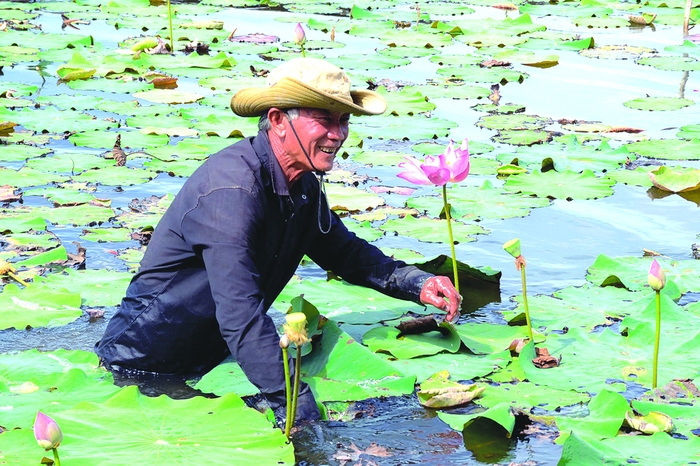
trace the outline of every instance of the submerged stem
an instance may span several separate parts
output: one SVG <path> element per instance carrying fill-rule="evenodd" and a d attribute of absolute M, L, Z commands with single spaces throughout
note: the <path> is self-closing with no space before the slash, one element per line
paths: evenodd
<path fill-rule="evenodd" d="M 285 436 L 289 439 L 292 421 L 291 423 L 290 419 L 292 403 L 292 396 L 290 378 L 289 364 L 288 359 L 288 350 L 285 346 L 282 349 L 285 379 L 286 411 Z"/>
<path fill-rule="evenodd" d="M 658 358 L 660 342 L 661 311 L 660 290 L 656 291 L 656 320 L 655 341 L 653 359 L 653 368 L 652 389 L 655 389 L 657 386 L 658 364 Z"/>
<path fill-rule="evenodd" d="M 448 229 L 449 239 L 451 250 L 453 268 L 454 282 L 455 289 L 459 294 L 459 283 L 458 270 L 455 250 L 454 243 L 453 235 L 451 223 L 451 215 L 450 213 L 451 207 L 447 200 L 447 190 L 446 185 L 443 185 L 443 190 L 444 210 L 447 222 Z"/>
<path fill-rule="evenodd" d="M 534 344 L 534 338 L 531 323 L 528 304 L 527 298 L 526 279 L 525 264 L 523 263 L 520 268 L 521 272 L 521 276 L 523 297 L 523 301 L 525 309 L 526 321 L 528 329 L 530 339 Z"/>
<path fill-rule="evenodd" d="M 301 362 L 301 346 L 296 344 L 297 352 L 295 362 L 294 386 L 294 390 L 292 402 L 292 410 L 290 426 L 293 423 L 296 417 L 297 404 L 299 393 L 300 382 Z"/>

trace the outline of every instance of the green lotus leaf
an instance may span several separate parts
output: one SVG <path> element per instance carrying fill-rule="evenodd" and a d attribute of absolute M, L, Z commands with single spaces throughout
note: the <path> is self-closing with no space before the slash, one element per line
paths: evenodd
<path fill-rule="evenodd" d="M 540 130 L 505 130 L 499 132 L 497 136 L 491 137 L 493 141 L 505 144 L 510 144 L 520 146 L 528 146 L 544 144 L 552 140 L 552 136 L 549 132 Z"/>
<path fill-rule="evenodd" d="M 553 15 L 574 18 L 578 17 L 610 15 L 615 11 L 603 2 L 589 2 L 584 1 L 575 3 L 558 5 L 548 4 L 525 4 L 520 6 L 520 12 L 529 14 L 535 16 L 544 16 Z"/>
<path fill-rule="evenodd" d="M 369 242 L 374 241 L 384 236 L 383 232 L 373 227 L 369 221 L 359 222 L 345 221 L 344 224 L 350 231 L 354 233 L 359 237 Z"/>
<path fill-rule="evenodd" d="M 387 114 L 391 114 L 396 116 L 403 115 L 412 115 L 424 112 L 428 112 L 435 109 L 436 105 L 428 100 L 425 96 L 416 90 L 407 89 L 405 88 L 397 92 L 389 92 L 383 87 L 379 87 L 376 91 L 384 97 L 387 102 Z"/>
<path fill-rule="evenodd" d="M 153 89 L 154 85 L 145 80 L 129 79 L 118 79 L 119 77 L 115 75 L 108 78 L 93 79 L 87 80 L 76 80 L 65 83 L 68 87 L 76 91 L 84 91 L 111 92 L 117 94 L 132 94 L 136 92 L 141 92 Z"/>
<path fill-rule="evenodd" d="M 185 103 L 185 104 L 197 102 L 205 96 L 199 94 L 174 90 L 158 89 L 154 89 L 148 91 L 135 93 L 132 95 L 136 98 L 158 103 L 179 104 Z"/>
<path fill-rule="evenodd" d="M 554 292 L 552 296 L 538 295 L 530 297 L 528 301 L 533 328 L 545 328 L 549 331 L 577 327 L 591 331 L 598 326 L 610 325 L 610 319 L 616 320 L 644 309 L 652 298 L 647 292 L 632 292 L 625 289 L 610 286 L 606 287 L 594 287 L 587 284 L 580 287 L 568 287 Z M 525 311 L 522 302 L 522 294 L 512 299 L 519 302 L 515 309 L 503 312 L 504 317 L 509 321 L 517 318 Z"/>
<path fill-rule="evenodd" d="M 622 435 L 600 441 L 589 439 L 582 439 L 574 432 L 564 444 L 559 466 L 592 466 L 606 463 L 620 465 L 635 463 L 663 464 L 671 458 L 692 458 L 697 456 L 697 452 L 700 447 L 700 439 L 694 435 L 688 435 L 686 440 L 681 440 L 665 434 L 661 434 L 649 436 L 630 436 Z"/>
<path fill-rule="evenodd" d="M 80 299 L 80 294 L 33 284 L 25 288 L 20 288 L 13 283 L 5 285 L 0 295 L 0 308 L 4 310 L 0 314 L 0 329 L 53 326 L 64 325 L 75 320 L 82 315 Z"/>
<path fill-rule="evenodd" d="M 626 336 L 620 335 L 609 329 L 596 333 L 586 333 L 578 328 L 570 328 L 567 334 L 549 333 L 546 344 L 550 354 L 561 361 L 560 366 L 550 369 L 538 369 L 531 361 L 535 356 L 534 347 L 529 350 L 523 349 L 518 360 L 528 380 L 533 383 L 546 385 L 552 388 L 574 390 L 584 392 L 596 392 L 609 387 L 614 382 L 634 382 L 647 387 L 651 386 L 652 373 L 653 345 L 656 325 L 648 323 L 640 323 Z M 662 385 L 673 379 L 693 378 L 697 372 L 697 366 L 699 362 L 700 334 L 694 330 L 679 336 L 677 331 L 666 329 L 662 326 L 658 380 Z"/>
<path fill-rule="evenodd" d="M 172 176 L 187 177 L 191 176 L 194 171 L 202 165 L 202 160 L 184 159 L 182 160 L 173 161 L 157 160 L 151 160 L 143 163 L 144 168 L 160 173 L 164 172 Z"/>
<path fill-rule="evenodd" d="M 17 428 L 31 430 L 37 411 L 45 406 L 51 406 L 55 409 L 63 409 L 70 408 L 84 401 L 103 402 L 121 389 L 114 385 L 109 374 L 105 371 L 96 378 L 93 374 L 89 375 L 77 368 L 70 369 L 62 367 L 57 367 L 57 372 L 39 377 L 33 373 L 26 378 L 12 379 L 6 383 L 9 388 L 7 393 L 0 393 L 0 401 L 3 405 L 3 425 L 10 430 Z M 31 357 L 21 357 L 29 352 L 19 353 L 19 362 L 30 366 Z M 21 387 L 32 387 L 24 394 Z"/>
<path fill-rule="evenodd" d="M 412 151 L 425 155 L 438 155 L 445 152 L 447 145 L 446 143 L 430 142 L 416 143 L 411 147 Z M 468 149 L 471 156 L 489 153 L 495 149 L 492 145 L 478 141 L 468 141 Z M 480 163 L 478 158 L 476 159 L 471 159 L 473 163 Z"/>
<path fill-rule="evenodd" d="M 694 124 L 690 125 L 686 125 L 681 127 L 678 133 L 676 133 L 676 137 L 683 139 L 690 140 L 700 138 L 700 124 Z"/>
<path fill-rule="evenodd" d="M 470 351 L 475 354 L 488 354 L 501 352 L 508 349 L 512 341 L 518 338 L 523 338 L 527 336 L 527 330 L 523 327 L 484 323 L 467 323 L 454 326 L 461 340 Z"/>
<path fill-rule="evenodd" d="M 487 115 L 480 118 L 476 125 L 481 128 L 485 128 L 495 130 L 531 130 L 542 129 L 553 122 L 550 119 L 532 115 L 517 114 L 513 115 L 507 115 L 495 114 L 493 115 Z"/>
<path fill-rule="evenodd" d="M 546 199 L 507 193 L 501 188 L 495 188 L 491 182 L 487 180 L 479 189 L 471 187 L 455 184 L 448 189 L 448 199 L 452 207 L 451 211 L 453 218 L 461 218 L 467 220 L 473 220 L 479 218 L 488 218 L 492 219 L 522 217 L 528 216 L 533 208 L 550 206 L 550 201 Z M 439 217 L 444 208 L 444 202 L 441 196 L 422 196 L 408 198 L 406 205 L 426 213 L 435 218 Z"/>
<path fill-rule="evenodd" d="M 178 55 L 174 56 L 166 55 L 152 55 L 142 56 L 143 61 L 146 66 L 164 70 L 171 70 L 181 68 L 189 69 L 194 68 L 229 69 L 236 65 L 236 61 L 225 53 L 221 52 L 213 56 L 205 55 L 198 55 L 195 51 L 191 54 L 186 56 Z"/>
<path fill-rule="evenodd" d="M 126 242 L 131 240 L 131 231 L 125 228 L 86 228 L 80 236 L 80 238 L 87 241 L 91 241 L 99 243 L 114 242 Z"/>
<path fill-rule="evenodd" d="M 459 27 L 464 33 L 464 35 L 457 36 L 456 40 L 461 41 L 473 46 L 478 47 L 509 45 L 516 45 L 527 41 L 526 33 L 545 30 L 547 26 L 534 24 L 529 14 L 523 14 L 514 19 L 506 18 L 503 20 L 488 18 L 473 19 L 467 20 L 457 20 L 450 23 Z"/>
<path fill-rule="evenodd" d="M 389 353 L 377 353 L 377 355 L 387 360 L 400 371 L 405 374 L 411 374 L 417 376 L 417 382 L 422 382 L 438 371 L 445 370 L 449 371 L 454 380 L 470 380 L 478 377 L 482 377 L 492 373 L 500 368 L 506 367 L 511 360 L 510 351 L 497 352 L 485 355 L 475 355 L 463 349 L 455 353 L 443 352 L 429 356 L 406 359 L 398 359 Z"/>
<path fill-rule="evenodd" d="M 385 55 L 373 54 L 369 55 L 365 54 L 347 54 L 332 59 L 333 64 L 342 68 L 351 68 L 355 70 L 378 70 L 389 69 L 410 64 L 410 60 L 404 58 L 394 57 L 390 57 Z"/>
<path fill-rule="evenodd" d="M 684 333 L 685 329 L 694 327 L 700 324 L 700 316 L 687 312 L 687 309 L 678 305 L 666 294 L 661 294 L 659 302 L 663 319 L 664 332 L 677 333 Z M 654 293 L 647 293 L 648 297 L 646 301 L 640 302 L 636 312 L 631 313 L 620 322 L 620 330 L 627 333 L 634 332 L 643 325 L 656 326 L 656 312 L 657 304 Z"/>
<path fill-rule="evenodd" d="M 56 247 L 61 242 L 54 234 L 33 231 L 35 232 L 27 232 L 11 234 L 7 234 L 3 236 L 3 241 L 7 243 L 6 248 L 17 250 L 28 250 L 28 249 L 40 251 Z"/>
<path fill-rule="evenodd" d="M 597 17 L 579 17 L 572 19 L 572 23 L 577 27 L 596 28 L 603 28 L 608 29 L 626 27 L 629 25 L 629 20 L 618 17 L 607 16 Z"/>
<path fill-rule="evenodd" d="M 478 55 L 470 54 L 440 54 L 442 55 L 430 57 L 430 62 L 435 63 L 442 67 L 469 67 L 478 65 L 484 61 L 484 56 L 479 54 Z"/>
<path fill-rule="evenodd" d="M 388 327 L 384 326 L 375 328 L 367 332 L 363 337 L 363 344 L 367 346 L 374 352 L 387 352 L 399 359 L 409 359 L 417 357 L 436 354 L 445 351 L 454 353 L 459 350 L 461 343 L 460 337 L 452 325 L 446 323 L 439 327 L 441 331 L 433 331 L 421 334 L 402 335 L 400 330 L 394 327 Z"/>
<path fill-rule="evenodd" d="M 17 162 L 40 157 L 51 152 L 50 149 L 20 144 L 10 144 L 12 145 L 3 146 L 3 150 L 0 153 L 0 162 Z M 17 173 L 15 170 L 10 170 L 0 166 L 1 169 L 11 171 Z M 2 176 L 1 171 L 0 173 L 0 179 Z"/>
<path fill-rule="evenodd" d="M 662 190 L 676 193 L 700 189 L 700 169 L 695 169 L 687 167 L 674 167 L 673 169 L 665 166 L 661 166 L 649 172 L 649 175 L 654 186 Z"/>
<path fill-rule="evenodd" d="M 476 403 L 487 408 L 493 407 L 503 403 L 509 403 L 513 407 L 525 411 L 544 409 L 548 411 L 556 411 L 560 408 L 586 403 L 591 399 L 588 394 L 576 392 L 572 390 L 562 390 L 551 388 L 545 385 L 538 385 L 525 381 L 515 383 L 491 383 L 482 397 L 478 399 Z"/>
<path fill-rule="evenodd" d="M 30 108 L 26 108 L 15 112 L 15 121 L 28 129 L 39 132 L 46 132 L 60 134 L 67 132 L 76 132 L 105 130 L 116 127 L 115 123 L 105 120 L 96 119 L 92 116 L 79 111 L 67 110 L 60 110 L 54 107 L 46 107 L 40 110 Z M 70 122 L 67 127 L 66 121 Z"/>
<path fill-rule="evenodd" d="M 658 402 L 638 400 L 631 400 L 632 408 L 642 415 L 653 412 L 660 413 L 673 419 L 673 423 L 676 433 L 691 436 L 692 432 L 697 426 L 697 417 L 700 412 L 700 406 L 696 397 L 688 391 L 685 385 L 689 385 L 687 381 L 673 381 L 665 387 L 673 386 L 672 391 L 680 388 L 681 392 L 676 392 L 678 398 L 672 395 L 663 400 L 659 398 Z"/>
<path fill-rule="evenodd" d="M 617 286 L 623 286 L 632 291 L 648 289 L 647 279 L 648 271 L 652 261 L 648 258 L 627 257 L 613 258 L 601 253 L 588 271 L 586 279 L 592 283 L 602 286 L 610 285 Z M 669 293 L 672 299 L 677 300 L 682 294 L 699 288 L 700 264 L 696 261 L 691 260 L 669 261 L 659 258 L 657 260 L 666 274 L 667 284 L 662 293 Z M 672 286 L 669 281 L 678 287 L 675 291 L 666 290 Z"/>
<path fill-rule="evenodd" d="M 502 114 L 508 114 L 521 113 L 525 111 L 525 107 L 520 105 L 510 104 L 496 105 L 492 103 L 476 104 L 472 108 L 477 111 L 489 113 Z"/>
<path fill-rule="evenodd" d="M 424 217 L 416 218 L 408 216 L 400 219 L 391 219 L 380 226 L 383 231 L 416 238 L 421 241 L 428 242 L 447 243 L 449 240 L 446 220 L 432 219 Z M 452 229 L 456 244 L 457 243 L 476 241 L 477 240 L 471 235 L 486 234 L 489 232 L 480 225 L 473 223 L 466 223 L 452 220 Z"/>
<path fill-rule="evenodd" d="M 377 207 L 385 204 L 384 199 L 377 195 L 354 187 L 340 185 L 336 183 L 329 183 L 326 187 L 326 191 L 329 204 L 334 211 L 344 211 L 355 212 L 367 210 L 371 210 Z"/>
<path fill-rule="evenodd" d="M 700 160 L 700 139 L 695 138 L 690 140 L 666 139 L 643 141 L 631 143 L 626 145 L 628 150 L 641 156 L 657 159 L 676 160 Z"/>
<path fill-rule="evenodd" d="M 598 172 L 611 171 L 624 165 L 630 155 L 628 149 L 624 146 L 614 149 L 606 142 L 602 142 L 597 146 L 582 144 L 571 134 L 566 140 L 566 144 L 550 144 L 542 146 L 524 147 L 517 149 L 514 154 L 507 153 L 497 156 L 498 160 L 504 163 L 508 163 L 517 158 L 518 165 L 532 169 L 541 168 L 546 158 L 551 158 L 555 170 L 562 172 L 566 170 L 579 171 L 587 169 Z"/>
<path fill-rule="evenodd" d="M 229 357 L 203 376 L 197 381 L 187 381 L 188 385 L 205 393 L 212 393 L 218 396 L 222 396 L 228 393 L 233 393 L 241 397 L 257 395 L 259 391 L 248 379 L 236 361 Z"/>
<path fill-rule="evenodd" d="M 543 197 L 562 199 L 596 199 L 612 195 L 613 191 L 611 187 L 615 182 L 607 177 L 598 177 L 591 171 L 587 169 L 580 173 L 576 173 L 569 170 L 562 172 L 550 171 L 543 173 L 538 171 L 527 174 L 522 174 L 508 177 L 504 186 L 506 190 Z"/>
<path fill-rule="evenodd" d="M 57 207 L 60 206 L 84 204 L 92 202 L 98 202 L 96 197 L 93 194 L 72 189 L 58 188 L 43 188 L 39 189 L 32 189 L 24 191 L 24 197 L 35 196 L 41 196 L 47 199 Z M 109 206 L 111 201 L 107 199 L 103 205 Z"/>
<path fill-rule="evenodd" d="M 637 62 L 637 64 L 650 66 L 663 71 L 696 71 L 700 70 L 700 60 L 692 57 L 664 56 L 649 56 L 651 57 L 640 58 Z M 668 109 L 675 110 L 674 101 L 667 102 L 661 102 L 663 106 L 660 110 Z M 655 108 L 641 107 L 642 103 L 640 102 L 640 107 L 636 107 L 629 105 L 633 108 L 652 110 L 659 109 Z M 641 99 L 638 99 L 632 102 L 638 102 Z M 656 98 L 654 102 L 661 98 Z"/>
<path fill-rule="evenodd" d="M 588 49 L 594 46 L 594 41 L 592 37 L 582 39 L 565 39 L 561 38 L 551 39 L 530 39 L 525 43 L 518 46 L 521 49 L 536 50 L 566 50 L 579 51 Z"/>
<path fill-rule="evenodd" d="M 430 57 L 441 54 L 441 49 L 433 49 L 416 46 L 406 46 L 404 47 L 388 47 L 377 51 L 378 55 L 396 58 L 413 58 Z"/>
<path fill-rule="evenodd" d="M 625 169 L 627 170 L 618 170 L 608 171 L 607 175 L 618 183 L 621 183 L 635 186 L 648 187 L 654 186 L 649 175 L 650 171 L 656 168 L 655 166 L 640 166 L 642 167 L 637 167 L 633 170 Z"/>
<path fill-rule="evenodd" d="M 192 124 L 190 120 L 177 114 L 163 115 L 157 115 L 148 114 L 144 115 L 139 115 L 126 118 L 126 123 L 128 127 L 135 129 L 158 125 L 164 127 L 174 128 L 179 127 L 189 128 Z M 198 134 L 181 134 L 181 136 L 195 136 Z M 142 132 L 147 133 L 146 131 L 141 130 Z"/>
<path fill-rule="evenodd" d="M 314 304 L 323 315 L 337 322 L 363 324 L 394 320 L 408 312 L 421 312 L 424 307 L 410 302 L 390 297 L 370 289 L 353 285 L 343 281 L 334 280 L 330 281 L 319 281 L 292 279 L 277 298 L 274 304 L 275 309 L 287 309 L 293 298 L 303 294 L 305 299 Z"/>
<path fill-rule="evenodd" d="M 521 82 L 529 76 L 526 73 L 503 67 L 482 68 L 480 67 L 443 67 L 436 70 L 439 75 L 462 80 L 467 82 L 482 83 L 498 83 L 505 84 L 509 82 Z"/>
<path fill-rule="evenodd" d="M 407 91 L 415 90 L 421 93 L 431 99 L 445 98 L 450 99 L 481 99 L 490 95 L 490 91 L 485 87 L 462 84 L 434 83 L 430 83 L 426 85 L 416 86 L 408 86 L 403 89 Z"/>
<path fill-rule="evenodd" d="M 121 135 L 121 147 L 128 153 L 133 150 L 142 149 L 147 150 L 168 144 L 169 137 L 164 135 L 151 135 L 142 133 L 139 131 L 123 131 L 118 133 Z M 103 132 L 95 131 L 95 132 L 75 134 L 69 137 L 70 142 L 77 146 L 107 149 L 111 150 L 114 144 L 117 133 L 111 132 Z"/>
<path fill-rule="evenodd" d="M 562 444 L 567 438 L 574 431 L 580 438 L 597 440 L 616 436 L 624 421 L 626 413 L 630 408 L 626 399 L 620 394 L 604 389 L 594 396 L 588 404 L 589 414 L 582 418 L 577 418 L 566 416 L 557 417 L 556 421 L 561 433 L 555 442 Z"/>
<path fill-rule="evenodd" d="M 302 370 L 303 378 L 312 389 L 318 401 L 352 401 L 385 396 L 396 396 L 414 393 L 415 376 L 401 374 L 393 365 L 376 355 L 338 328 L 334 322 L 330 321 L 324 325 L 320 342 L 314 346 L 314 350 L 302 359 Z"/>
<path fill-rule="evenodd" d="M 510 403 L 504 402 L 496 405 L 481 412 L 470 414 L 451 414 L 440 411 L 438 413 L 438 417 L 452 428 L 460 432 L 467 428 L 470 424 L 480 421 L 487 420 L 495 423 L 499 425 L 503 428 L 506 437 L 511 437 L 515 424 L 515 417 L 511 410 Z"/>
<path fill-rule="evenodd" d="M 656 111 L 671 111 L 694 105 L 694 101 L 688 99 L 672 97 L 644 97 L 624 102 L 623 105 L 627 107 L 639 110 Z"/>
<path fill-rule="evenodd" d="M 280 430 L 273 427 L 264 415 L 247 406 L 238 396 L 230 394 L 214 399 L 199 397 L 183 400 L 174 400 L 164 395 L 154 398 L 141 395 L 135 385 L 125 388 L 103 403 L 84 402 L 71 409 L 60 411 L 49 405 L 43 408 L 59 425 L 65 434 L 60 449 L 61 461 L 77 466 L 101 463 L 107 457 L 112 464 L 122 464 L 137 461 L 155 465 L 196 462 L 205 456 L 209 462 L 225 462 L 234 457 L 246 463 L 264 465 L 294 464 L 293 447 Z M 30 429 L 16 431 L 22 433 L 8 440 L 0 436 L 0 447 L 8 460 L 27 463 L 36 457 L 36 442 Z M 111 434 L 101 436 L 100 442 L 92 442 L 96 429 Z"/>
<path fill-rule="evenodd" d="M 493 59 L 505 61 L 512 63 L 516 63 L 541 68 L 548 68 L 557 65 L 559 62 L 559 57 L 556 55 L 539 55 L 529 50 L 512 49 L 493 54 Z"/>
<path fill-rule="evenodd" d="M 664 50 L 671 52 L 700 56 L 700 45 L 692 41 L 685 39 L 682 45 L 677 45 L 667 46 Z"/>
<path fill-rule="evenodd" d="M 133 275 L 131 273 L 108 270 L 80 270 L 66 269 L 62 272 L 50 274 L 43 277 L 36 277 L 35 282 L 44 285 L 48 288 L 62 289 L 81 294 L 82 304 L 88 307 L 117 306 L 120 302 Z"/>
<path fill-rule="evenodd" d="M 49 222 L 55 225 L 69 225 L 78 226 L 89 225 L 93 223 L 103 223 L 108 221 L 116 215 L 111 208 L 102 207 L 94 205 L 78 205 L 76 206 L 64 206 L 53 208 L 43 206 L 34 208 L 23 207 L 14 209 L 15 215 L 24 215 L 28 217 L 39 216 L 45 219 Z"/>
<path fill-rule="evenodd" d="M 0 225 L 0 232 L 4 234 L 11 233 L 9 232 L 18 233 L 27 232 L 31 230 L 38 231 L 44 231 L 47 227 L 46 222 L 41 215 L 30 210 L 30 211 L 17 212 L 13 210 L 0 209 L 0 213 L 2 214 L 2 222 Z"/>
<path fill-rule="evenodd" d="M 15 44 L 31 44 L 32 47 L 42 50 L 63 50 L 82 45 L 88 47 L 92 46 L 94 43 L 92 36 L 86 35 L 59 33 L 49 33 L 30 31 L 14 31 L 6 36 L 13 36 L 6 39 L 11 41 Z M 6 44 L 0 43 L 2 45 Z"/>
<path fill-rule="evenodd" d="M 389 139 L 409 140 L 434 139 L 448 136 L 451 129 L 459 125 L 455 122 L 433 116 L 416 115 L 412 116 L 397 116 L 388 114 L 383 116 L 374 116 L 370 119 L 364 118 L 353 119 L 352 130 L 358 137 L 365 139 Z"/>

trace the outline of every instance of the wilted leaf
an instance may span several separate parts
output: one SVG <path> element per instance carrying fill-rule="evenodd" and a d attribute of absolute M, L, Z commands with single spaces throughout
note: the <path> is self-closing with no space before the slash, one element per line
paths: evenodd
<path fill-rule="evenodd" d="M 634 411 L 630 410 L 625 415 L 625 423 L 631 428 L 645 434 L 653 434 L 661 432 L 665 432 L 670 433 L 674 431 L 674 426 L 672 418 L 666 414 L 656 411 L 650 411 L 647 415 L 643 415 L 635 410 Z"/>

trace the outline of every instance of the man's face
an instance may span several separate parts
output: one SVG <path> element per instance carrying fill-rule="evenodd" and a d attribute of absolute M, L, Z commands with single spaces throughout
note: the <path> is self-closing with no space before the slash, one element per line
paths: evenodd
<path fill-rule="evenodd" d="M 299 108 L 299 117 L 291 122 L 299 138 L 299 142 L 290 129 L 285 144 L 288 154 L 293 157 L 298 164 L 303 165 L 310 171 L 315 170 L 308 161 L 301 147 L 305 149 L 315 168 L 321 171 L 328 171 L 332 169 L 334 159 L 338 151 L 348 136 L 350 114 L 319 109 Z"/>

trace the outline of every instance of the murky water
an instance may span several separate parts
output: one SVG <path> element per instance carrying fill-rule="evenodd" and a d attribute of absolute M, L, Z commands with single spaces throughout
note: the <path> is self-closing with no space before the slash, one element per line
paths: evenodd
<path fill-rule="evenodd" d="M 615 256 L 640 256 L 644 247 L 677 259 L 691 258 L 691 244 L 699 242 L 698 205 L 676 195 L 654 200 L 645 189 L 617 184 L 613 197 L 587 201 L 555 200 L 551 206 L 533 210 L 529 217 L 504 220 L 485 220 L 481 225 L 492 232 L 457 246 L 457 258 L 474 266 L 489 266 L 503 272 L 500 300 L 462 319 L 500 322 L 498 310 L 511 307 L 510 298 L 520 293 L 520 276 L 501 244 L 519 236 L 528 262 L 528 292 L 535 295 L 585 283 L 586 270 L 600 253 Z M 553 443 L 555 432 L 548 427 L 520 425 L 512 439 L 479 438 L 479 431 L 463 437 L 437 418 L 435 412 L 421 407 L 414 396 L 359 402 L 354 408 L 355 418 L 340 422 L 330 422 L 302 428 L 294 440 L 299 464 L 311 465 L 351 463 L 392 465 L 419 464 L 556 464 L 562 449 Z M 622 102 L 646 95 L 677 96 L 683 73 L 663 72 L 635 64 L 632 60 L 588 59 L 571 52 L 556 51 L 562 57 L 559 65 L 549 69 L 523 68 L 531 76 L 521 84 L 509 83 L 501 89 L 502 101 L 526 105 L 526 113 L 550 117 L 600 121 L 606 124 L 643 128 L 650 137 L 672 137 L 681 125 L 700 123 L 698 105 L 673 112 L 642 112 L 622 107 Z M 90 350 L 101 336 L 112 309 L 107 309 L 105 319 L 90 320 L 85 316 L 64 327 L 0 331 L 0 353 L 35 348 L 46 351 L 58 348 Z M 575 31 L 583 37 L 594 36 L 597 44 L 642 45 L 662 51 L 665 46 L 681 44 L 680 27 L 606 30 L 574 28 L 566 18 L 546 17 L 532 20 L 547 25 L 550 30 Z M 482 114 L 468 108 L 463 102 L 438 99 L 435 115 L 461 123 L 452 133 L 453 139 L 467 138 L 488 142 L 492 133 L 473 126 Z M 273 20 L 284 13 L 226 9 L 215 18 L 224 21 L 226 30 L 238 29 L 238 34 L 279 31 L 279 24 Z M 131 199 L 177 191 L 184 180 L 163 175 L 146 185 L 124 187 L 122 191 L 100 187 L 99 195 L 112 198 L 114 208 L 124 208 Z M 156 394 L 165 391 L 178 398 L 195 395 L 180 379 L 144 380 L 121 381 L 139 383 L 145 393 Z M 436 66 L 421 58 L 409 66 L 385 72 L 391 79 L 420 82 L 426 76 L 432 77 Z M 89 246 L 87 267 L 124 269 L 124 264 L 96 243 Z M 411 247 L 429 256 L 447 253 L 446 247 L 391 237 L 379 240 L 380 246 Z M 114 44 L 128 35 L 98 21 L 82 29 L 107 45 Z M 20 67 L 6 70 L 0 79 L 40 84 L 38 73 Z M 339 54 L 351 49 L 372 50 L 380 46 L 376 40 L 343 37 L 340 33 L 338 39 L 350 45 Z M 80 233 L 79 228 L 52 229 L 69 249 Z M 692 72 L 685 86 L 685 96 L 698 102 L 699 77 Z M 383 184 L 392 183 L 395 169 L 363 169 L 359 171 L 381 178 Z M 478 7 L 477 15 L 502 17 L 502 12 Z M 464 184 L 479 187 L 486 177 L 469 177 Z M 41 91 L 45 94 L 66 92 L 65 86 L 59 90 L 49 84 Z M 46 31 L 60 23 L 51 14 L 47 16 Z M 457 44 L 446 53 L 468 52 L 471 48 Z M 496 145 L 496 154 L 513 151 L 511 146 Z M 388 196 L 388 202 L 399 206 L 405 198 Z M 306 31 L 310 40 L 322 33 Z M 371 449 L 373 443 L 384 449 Z"/>

